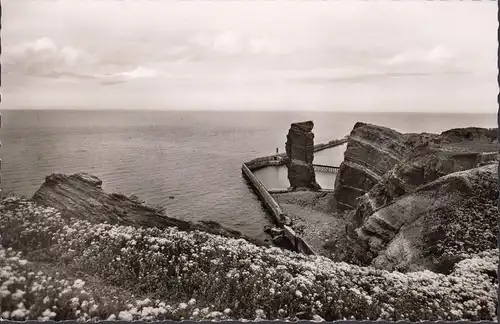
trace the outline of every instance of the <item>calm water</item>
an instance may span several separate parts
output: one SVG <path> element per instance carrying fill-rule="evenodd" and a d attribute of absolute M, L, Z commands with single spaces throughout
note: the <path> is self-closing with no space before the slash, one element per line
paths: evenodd
<path fill-rule="evenodd" d="M 290 184 L 287 175 L 287 169 L 284 165 L 279 167 L 268 167 L 256 170 L 254 173 L 257 177 L 267 188 L 276 189 L 281 189 L 288 188 Z M 315 164 L 338 166 L 342 163 L 344 152 L 346 148 L 346 145 L 342 145 L 337 147 L 332 148 L 321 151 L 315 153 L 314 160 Z M 333 189 L 335 180 L 337 173 L 320 172 L 316 172 L 316 180 L 323 189 Z"/>
<path fill-rule="evenodd" d="M 280 167 L 274 166 L 256 170 L 254 173 L 259 180 L 269 189 L 284 189 L 290 186 L 287 176 L 287 169 L 284 165 Z M 316 172 L 315 174 L 317 183 L 324 189 L 333 189 L 336 175 L 336 173 Z"/>
<path fill-rule="evenodd" d="M 159 112 L 93 111 L 7 111 L 2 112 L 3 125 L 0 130 L 2 167 L 2 190 L 30 196 L 43 183 L 44 177 L 54 172 L 63 173 L 89 172 L 101 178 L 106 191 L 137 195 L 149 203 L 165 206 L 170 216 L 189 220 L 212 219 L 251 235 L 260 235 L 263 227 L 269 222 L 259 202 L 249 189 L 241 174 L 241 164 L 256 157 L 273 154 L 278 147 L 282 152 L 290 123 L 310 119 L 315 121 L 316 144 L 341 137 L 349 133 L 356 121 L 370 122 L 409 132 L 440 132 L 449 128 L 471 126 L 496 127 L 495 115 L 379 114 L 322 113 L 279 112 L 273 113 L 251 112 Z M 342 153 L 334 154 L 330 151 L 316 155 L 315 163 L 339 165 L 342 160 Z M 269 174 L 269 182 L 278 181 L 285 173 L 279 171 Z"/>

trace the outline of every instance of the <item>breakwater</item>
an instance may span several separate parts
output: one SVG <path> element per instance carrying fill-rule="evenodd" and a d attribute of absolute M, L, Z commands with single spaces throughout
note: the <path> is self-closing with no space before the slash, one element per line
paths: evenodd
<path fill-rule="evenodd" d="M 271 155 L 257 158 L 245 163 L 246 166 L 252 171 L 265 167 L 270 166 L 281 166 L 285 165 L 284 158 L 286 157 L 286 153 L 279 153 L 277 154 Z M 314 146 L 314 152 L 318 152 L 326 149 L 338 146 L 345 144 L 348 140 L 348 136 L 344 137 L 345 138 L 330 141 L 326 143 L 321 143 Z M 324 167 L 321 165 L 316 165 L 319 167 Z"/>
<path fill-rule="evenodd" d="M 340 139 L 333 140 L 326 143 L 322 143 L 314 145 L 314 152 L 318 152 L 323 150 L 341 145 L 347 143 L 349 136 L 350 135 L 346 135 L 344 138 Z"/>
<path fill-rule="evenodd" d="M 255 175 L 253 171 L 270 166 L 281 166 L 285 164 L 284 159 L 287 153 L 279 153 L 274 155 L 257 158 L 242 164 L 242 173 L 273 219 L 274 223 L 278 226 L 283 236 L 290 242 L 293 249 L 297 252 L 309 255 L 316 253 L 307 242 L 298 236 L 292 228 L 292 222 L 290 217 L 288 217 L 281 207 L 271 195 L 269 191 Z M 313 147 L 315 152 L 345 144 L 348 140 L 347 136 L 338 140 L 333 140 L 327 143 L 318 144 Z M 272 189 L 274 193 L 277 190 L 286 192 L 288 189 Z"/>

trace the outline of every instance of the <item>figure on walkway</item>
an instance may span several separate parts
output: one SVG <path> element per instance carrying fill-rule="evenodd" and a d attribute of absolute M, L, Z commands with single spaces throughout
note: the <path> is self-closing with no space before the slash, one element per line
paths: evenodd
<path fill-rule="evenodd" d="M 317 190 L 322 189 L 316 181 L 313 165 L 314 153 L 314 135 L 312 131 L 314 124 L 311 120 L 306 122 L 292 123 L 287 136 L 287 141 L 285 145 L 286 153 L 285 163 L 288 170 L 288 177 L 290 184 L 292 190 L 308 189 L 309 190 Z"/>

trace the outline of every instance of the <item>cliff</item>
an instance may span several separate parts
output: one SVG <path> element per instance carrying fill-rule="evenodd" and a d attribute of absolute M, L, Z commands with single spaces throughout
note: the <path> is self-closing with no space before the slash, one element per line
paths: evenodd
<path fill-rule="evenodd" d="M 438 134 L 402 134 L 380 126 L 358 123 L 353 129 L 337 181 L 338 185 L 332 205 L 339 211 L 348 211 L 347 217 L 350 224 L 347 230 L 351 261 L 372 265 L 386 269 L 412 270 L 424 268 L 439 271 L 447 271 L 461 254 L 496 247 L 497 215 L 496 209 L 497 189 L 497 171 L 498 143 L 496 139 L 496 130 L 477 128 L 454 129 Z"/>
<path fill-rule="evenodd" d="M 99 178 L 85 173 L 72 174 L 74 175 L 53 174 L 46 177 L 45 181 L 31 199 L 36 203 L 60 210 L 63 217 L 85 220 L 95 223 L 107 222 L 111 224 L 127 225 L 141 227 L 155 227 L 159 228 L 176 227 L 182 231 L 190 231 L 197 230 L 232 238 L 241 238 L 258 245 L 268 245 L 268 244 L 246 236 L 240 232 L 223 226 L 213 221 L 190 222 L 168 217 L 162 209 L 147 205 L 134 196 L 129 197 L 123 194 L 113 193 L 109 194 L 103 191 L 102 182 Z"/>
<path fill-rule="evenodd" d="M 363 195 L 371 189 L 376 183 L 380 181 L 385 173 L 392 169 L 393 166 L 400 161 L 406 151 L 405 138 L 401 133 L 388 128 L 357 122 L 349 136 L 343 162 L 341 163 L 336 180 L 334 198 L 331 204 L 333 208 L 339 211 L 345 211 L 355 209 L 357 202 L 357 198 Z"/>

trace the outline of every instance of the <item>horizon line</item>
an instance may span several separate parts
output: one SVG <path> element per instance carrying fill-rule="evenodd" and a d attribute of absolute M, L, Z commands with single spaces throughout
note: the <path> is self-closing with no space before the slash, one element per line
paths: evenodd
<path fill-rule="evenodd" d="M 198 112 L 229 113 L 308 113 L 331 113 L 354 114 L 364 113 L 383 114 L 393 113 L 400 114 L 432 114 L 436 115 L 440 114 L 444 115 L 471 114 L 480 115 L 497 114 L 497 111 L 478 111 L 474 112 L 462 111 L 458 112 L 456 111 L 452 112 L 448 111 L 403 111 L 385 110 L 375 111 L 361 110 L 357 111 L 337 110 L 260 110 L 256 109 L 252 110 L 199 109 L 189 109 L 185 110 L 179 109 L 143 109 L 121 108 L 106 108 L 102 109 L 96 108 L 0 108 L 0 113 L 3 111 L 77 111 L 100 112 L 108 112 L 112 111 L 117 112 L 173 112 L 194 113 Z"/>

